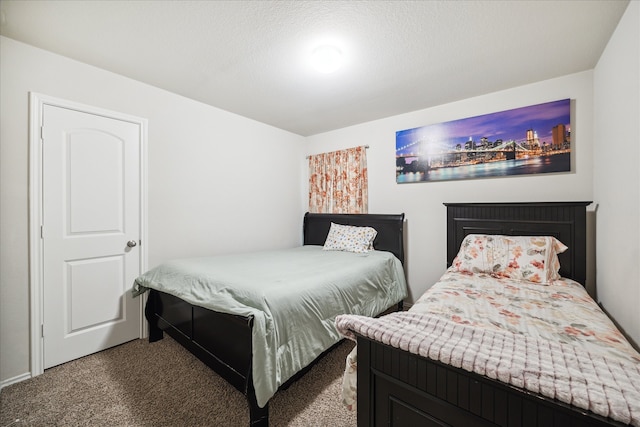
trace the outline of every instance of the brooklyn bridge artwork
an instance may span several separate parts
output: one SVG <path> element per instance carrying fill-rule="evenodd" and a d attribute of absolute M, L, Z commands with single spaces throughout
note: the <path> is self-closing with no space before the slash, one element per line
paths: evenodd
<path fill-rule="evenodd" d="M 570 98 L 520 108 L 420 127 L 396 132 L 396 182 L 402 183 L 466 179 L 529 174 L 571 172 L 571 141 Z"/>

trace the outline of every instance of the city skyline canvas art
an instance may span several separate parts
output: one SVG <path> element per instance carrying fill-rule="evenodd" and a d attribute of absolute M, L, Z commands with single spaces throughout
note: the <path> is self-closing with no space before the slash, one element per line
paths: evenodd
<path fill-rule="evenodd" d="M 571 103 L 570 98 L 556 101 L 425 126 L 396 132 L 396 183 L 424 182 L 548 173 L 571 172 Z"/>

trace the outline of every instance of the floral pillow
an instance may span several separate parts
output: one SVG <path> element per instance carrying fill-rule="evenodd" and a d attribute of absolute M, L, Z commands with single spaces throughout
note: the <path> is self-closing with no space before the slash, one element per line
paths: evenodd
<path fill-rule="evenodd" d="M 347 251 L 357 253 L 365 253 L 373 249 L 373 242 L 378 232 L 373 227 L 365 227 L 351 226 L 336 224 L 332 222 L 330 228 L 327 238 L 324 245 L 323 250 L 332 250 Z"/>
<path fill-rule="evenodd" d="M 452 265 L 453 269 L 460 272 L 473 273 L 486 273 L 496 277 L 502 277 L 544 284 L 560 278 L 559 272 L 560 264 L 557 255 L 569 249 L 554 237 L 546 236 L 515 236 L 493 235 L 479 235 L 471 234 L 466 236 Z"/>

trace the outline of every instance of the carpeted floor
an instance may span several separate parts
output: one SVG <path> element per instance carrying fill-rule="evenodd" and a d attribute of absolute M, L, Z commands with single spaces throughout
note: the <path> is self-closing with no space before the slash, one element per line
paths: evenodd
<path fill-rule="evenodd" d="M 243 395 L 167 336 L 161 341 L 150 344 L 145 340 L 138 340 L 46 370 L 43 375 L 6 387 L 0 393 L 0 427 L 45 426 L 248 426 L 248 406 Z M 341 403 L 341 381 L 347 354 L 354 347 L 352 342 L 344 341 L 288 389 L 279 391 L 270 401 L 270 425 L 275 427 L 284 426 L 329 426 L 344 427 L 356 425 L 356 414 L 346 410 Z"/>

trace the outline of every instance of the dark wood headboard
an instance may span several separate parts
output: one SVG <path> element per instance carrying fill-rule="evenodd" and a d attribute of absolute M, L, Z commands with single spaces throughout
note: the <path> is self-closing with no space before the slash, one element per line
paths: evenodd
<path fill-rule="evenodd" d="M 362 226 L 369 226 L 376 229 L 377 235 L 374 241 L 374 248 L 377 250 L 387 251 L 392 252 L 404 265 L 404 213 L 398 214 L 332 214 L 310 213 L 306 212 L 304 219 L 304 236 L 303 245 L 324 245 L 327 236 L 332 222 L 343 225 Z"/>
<path fill-rule="evenodd" d="M 553 236 L 568 246 L 568 250 L 559 255 L 561 276 L 573 279 L 584 286 L 586 281 L 586 206 L 592 203 L 588 201 L 574 202 L 486 203 L 443 203 L 447 208 L 447 267 L 451 266 L 465 236 L 469 234 L 487 234 Z"/>

